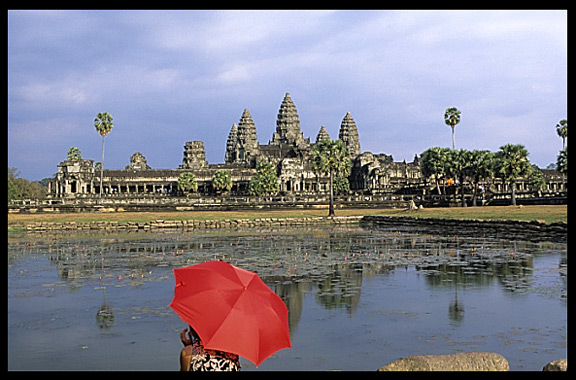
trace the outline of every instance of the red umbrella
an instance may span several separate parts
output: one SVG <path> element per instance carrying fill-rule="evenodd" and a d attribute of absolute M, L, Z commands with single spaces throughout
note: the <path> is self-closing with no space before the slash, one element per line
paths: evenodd
<path fill-rule="evenodd" d="M 208 349 L 224 351 L 240 355 L 258 365 L 271 355 L 281 349 L 291 347 L 288 323 L 288 310 L 283 301 L 254 273 L 234 266 L 224 261 L 211 261 L 174 270 L 175 282 L 175 294 L 170 306 L 176 313 L 198 333 L 204 347 Z"/>

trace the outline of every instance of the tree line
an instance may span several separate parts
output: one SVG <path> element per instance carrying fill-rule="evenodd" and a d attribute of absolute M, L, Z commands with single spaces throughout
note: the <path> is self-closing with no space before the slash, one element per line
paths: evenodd
<path fill-rule="evenodd" d="M 472 205 L 476 207 L 480 183 L 488 179 L 500 178 L 510 186 L 512 195 L 511 204 L 516 205 L 516 183 L 521 177 L 528 178 L 529 182 L 538 190 L 544 190 L 546 186 L 542 172 L 535 165 L 531 165 L 528 159 L 528 152 L 522 144 L 506 144 L 497 152 L 491 152 L 487 150 L 478 150 L 454 149 L 435 147 L 427 149 L 421 156 L 420 165 L 421 171 L 424 177 L 433 179 L 437 193 L 445 199 L 447 195 L 446 186 L 455 185 L 460 186 L 461 206 L 466 207 L 465 192 L 464 188 L 467 182 L 471 183 L 473 190 Z"/>
<path fill-rule="evenodd" d="M 516 182 L 521 178 L 526 178 L 534 190 L 539 191 L 547 188 L 543 174 L 536 165 L 530 164 L 528 157 L 529 153 L 522 144 L 508 144 L 501 146 L 497 152 L 491 152 L 487 150 L 468 150 L 464 149 L 456 150 L 455 144 L 454 127 L 460 123 L 462 113 L 455 107 L 446 108 L 444 116 L 445 124 L 452 128 L 452 149 L 437 147 L 427 149 L 421 156 L 420 169 L 425 178 L 433 178 L 437 192 L 445 199 L 446 195 L 446 185 L 452 185 L 457 181 L 460 187 L 461 201 L 462 206 L 466 207 L 465 193 L 464 188 L 467 180 L 473 187 L 472 205 L 477 206 L 478 191 L 481 181 L 488 179 L 498 178 L 511 187 L 511 204 L 516 206 Z M 556 132 L 563 142 L 562 149 L 557 156 L 556 169 L 565 177 L 568 171 L 567 166 L 567 119 L 561 119 L 556 126 Z M 442 185 L 442 191 L 440 187 L 440 181 Z"/>
<path fill-rule="evenodd" d="M 8 202 L 15 199 L 33 199 L 44 198 L 50 178 L 46 178 L 40 181 L 31 181 L 19 177 L 19 171 L 15 168 L 8 168 Z"/>

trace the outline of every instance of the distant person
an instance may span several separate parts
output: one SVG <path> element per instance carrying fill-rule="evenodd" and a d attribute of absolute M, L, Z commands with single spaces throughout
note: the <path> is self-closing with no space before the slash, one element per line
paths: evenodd
<path fill-rule="evenodd" d="M 184 346 L 180 355 L 180 371 L 239 371 L 241 368 L 238 355 L 221 351 L 210 350 L 204 348 L 199 337 L 193 328 L 189 325 L 189 329 L 184 329 L 180 334 L 181 340 Z"/>

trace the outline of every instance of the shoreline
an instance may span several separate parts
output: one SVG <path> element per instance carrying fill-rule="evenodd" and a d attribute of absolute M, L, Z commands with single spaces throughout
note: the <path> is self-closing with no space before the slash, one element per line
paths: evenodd
<path fill-rule="evenodd" d="M 323 217 L 279 218 L 268 217 L 258 218 L 170 220 L 158 219 L 147 221 L 98 221 L 78 222 L 74 221 L 66 222 L 26 222 L 17 229 L 9 232 L 42 233 L 73 232 L 128 232 L 170 230 L 179 230 L 186 231 L 216 229 L 231 229 L 265 227 L 282 227 L 357 224 L 363 226 L 374 226 L 383 228 L 412 229 L 421 229 L 430 232 L 446 233 L 448 229 L 450 235 L 486 235 L 498 238 L 512 238 L 536 242 L 549 241 L 563 243 L 567 243 L 567 222 L 546 223 L 542 221 L 463 219 L 427 217 L 376 215 L 354 215 L 350 216 Z"/>

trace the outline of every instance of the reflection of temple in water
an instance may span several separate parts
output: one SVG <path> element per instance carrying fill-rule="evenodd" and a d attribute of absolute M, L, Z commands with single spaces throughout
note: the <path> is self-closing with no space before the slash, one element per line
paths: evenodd
<path fill-rule="evenodd" d="M 75 287 L 98 284 L 103 287 L 113 285 L 138 286 L 150 281 L 158 281 L 172 278 L 172 269 L 210 260 L 224 260 L 248 270 L 255 271 L 283 300 L 290 310 L 289 319 L 291 330 L 295 329 L 301 317 L 305 296 L 311 293 L 316 304 L 325 309 L 343 309 L 352 315 L 359 306 L 363 281 L 372 276 L 402 267 L 414 267 L 419 274 L 424 275 L 428 286 L 436 288 L 452 288 L 455 293 L 454 301 L 446 307 L 453 321 L 463 318 L 465 301 L 458 297 L 456 286 L 490 286 L 496 283 L 508 291 L 520 292 L 530 285 L 533 266 L 533 253 L 546 252 L 547 246 L 524 242 L 511 242 L 491 239 L 407 233 L 399 231 L 368 230 L 356 227 L 257 229 L 217 231 L 139 234 L 45 238 L 23 243 L 9 243 L 9 261 L 19 255 L 46 254 L 64 282 Z M 109 309 L 107 305 L 99 312 L 98 321 L 103 326 L 110 324 Z"/>

